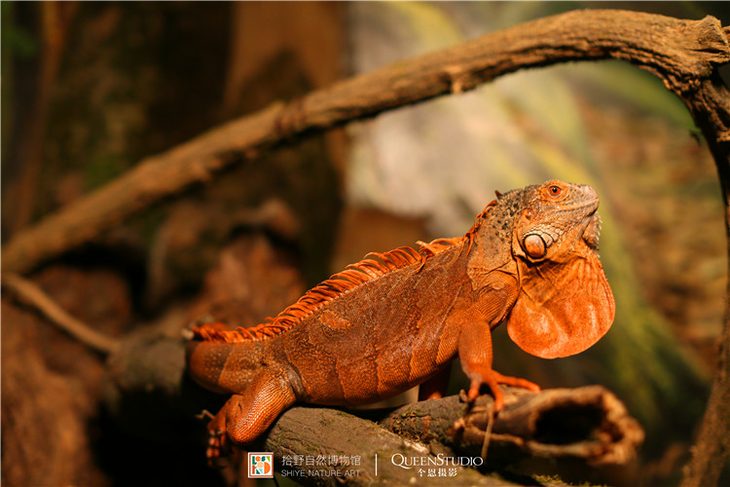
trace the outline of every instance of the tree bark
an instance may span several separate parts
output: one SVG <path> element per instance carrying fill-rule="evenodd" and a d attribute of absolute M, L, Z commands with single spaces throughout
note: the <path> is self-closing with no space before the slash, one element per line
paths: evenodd
<path fill-rule="evenodd" d="M 440 477 L 434 465 L 437 477 L 429 477 L 427 473 L 419 473 L 419 467 L 403 468 L 396 466 L 391 460 L 392 455 L 401 455 L 408 460 L 408 465 L 421 465 L 426 472 L 430 462 L 438 458 L 425 446 L 405 439 L 369 421 L 344 412 L 325 408 L 296 407 L 284 412 L 263 442 L 262 451 L 273 452 L 281 475 L 292 478 L 305 485 L 320 485 L 333 486 L 345 484 L 356 486 L 375 485 L 464 485 L 501 486 L 520 485 L 496 476 L 485 476 L 473 469 L 451 465 L 443 467 L 444 476 Z M 453 458 L 456 454 L 444 449 L 441 455 Z"/>
<path fill-rule="evenodd" d="M 416 482 L 422 486 L 436 481 L 440 485 L 518 485 L 493 474 L 483 475 L 474 469 L 448 463 L 453 462 L 479 467 L 492 460 L 492 466 L 501 468 L 529 457 L 538 456 L 554 460 L 571 459 L 594 465 L 623 465 L 636 455 L 637 449 L 643 440 L 643 431 L 613 394 L 598 385 L 575 389 L 555 389 L 534 393 L 512 388 L 504 389 L 506 406 L 495 419 L 490 433 L 486 433 L 492 415 L 493 399 L 487 395 L 479 397 L 473 406 L 455 396 L 410 404 L 391 412 L 377 424 L 341 411 L 323 408 L 295 407 L 282 414 L 261 444 L 262 450 L 274 452 L 281 475 L 317 485 L 337 485 L 344 480 L 349 485 L 370 485 L 375 482 L 404 485 Z M 489 437 L 489 453 L 484 461 L 485 435 Z M 335 458 L 358 458 L 355 466 L 350 459 L 342 465 Z"/>
<path fill-rule="evenodd" d="M 493 398 L 487 395 L 479 397 L 473 406 L 460 401 L 459 397 L 453 396 L 438 400 L 424 401 L 404 406 L 392 412 L 379 423 L 402 436 L 426 443 L 436 441 L 478 456 L 488 450 L 487 461 L 499 467 L 533 456 L 579 459 L 590 465 L 624 465 L 633 460 L 644 438 L 643 429 L 614 395 L 602 386 L 588 386 L 574 389 L 548 389 L 536 394 L 517 388 L 505 388 L 506 407 L 497 415 L 493 415 Z"/>
<path fill-rule="evenodd" d="M 460 93 L 502 75 L 522 69 L 570 61 L 622 59 L 652 73 L 664 81 L 666 87 L 682 98 L 707 140 L 717 165 L 725 201 L 726 229 L 730 240 L 730 207 L 727 202 L 730 185 L 730 98 L 715 69 L 730 60 L 727 32 L 714 17 L 691 21 L 635 12 L 593 10 L 571 12 L 530 22 L 484 36 L 444 50 L 396 63 L 315 92 L 287 104 L 278 103 L 252 115 L 233 121 L 159 155 L 148 157 L 128 173 L 16 235 L 2 250 L 3 270 L 26 273 L 43 262 L 96 237 L 119 222 L 170 196 L 208 179 L 242 158 L 255 158 L 260 152 L 312 131 L 321 131 L 353 120 L 374 116 L 384 111 L 449 93 Z M 683 486 L 715 485 L 730 448 L 730 311 L 727 311 L 722 335 L 721 352 L 708 407 L 691 463 L 686 471 Z"/>
<path fill-rule="evenodd" d="M 350 485 L 394 484 L 403 485 L 416 481 L 419 485 L 437 481 L 442 485 L 484 485 L 489 486 L 522 485 L 526 479 L 509 481 L 494 473 L 484 474 L 490 470 L 504 471 L 505 466 L 533 458 L 542 458 L 558 465 L 567 463 L 615 469 L 635 458 L 643 437 L 643 430 L 611 392 L 599 385 L 573 389 L 552 389 L 534 393 L 516 388 L 504 388 L 505 406 L 490 426 L 494 399 L 489 395 L 479 396 L 472 405 L 455 396 L 409 404 L 395 410 L 364 410 L 349 412 L 318 406 L 300 405 L 285 411 L 268 431 L 247 450 L 274 452 L 278 472 L 299 482 L 317 485 L 338 485 L 344 480 Z M 106 363 L 112 384 L 105 393 L 107 409 L 131 431 L 175 441 L 188 441 L 204 429 L 206 421 L 194 420 L 192 416 L 223 397 L 194 385 L 187 374 L 184 356 L 185 341 L 151 329 L 137 332 L 124 338 Z M 402 457 L 392 458 L 400 454 L 412 469 L 398 466 Z M 490 444 L 485 455 L 485 434 Z M 462 456 L 461 465 L 452 463 Z M 429 467 L 437 477 L 429 477 Z"/>

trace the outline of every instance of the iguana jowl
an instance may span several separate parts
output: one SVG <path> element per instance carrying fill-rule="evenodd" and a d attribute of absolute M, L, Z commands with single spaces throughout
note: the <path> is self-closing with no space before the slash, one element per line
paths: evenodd
<path fill-rule="evenodd" d="M 198 326 L 188 347 L 188 367 L 192 378 L 207 389 L 233 395 L 208 425 L 212 439 L 207 456 L 215 458 L 229 439 L 242 445 L 250 442 L 267 429 L 280 413 L 298 401 L 326 405 L 358 405 L 388 398 L 437 376 L 457 355 L 470 382 L 469 397 L 476 398 L 482 385 L 489 385 L 498 411 L 504 403 L 498 383 L 539 390 L 538 386 L 523 379 L 504 376 L 492 370 L 491 329 L 506 319 L 509 335 L 523 350 L 542 358 L 566 357 L 589 348 L 609 330 L 614 317 L 614 300 L 596 252 L 599 234 L 598 197 L 592 187 L 553 181 L 500 195 L 477 217 L 474 225 L 463 237 L 435 240 L 415 250 L 406 246 L 384 253 L 373 253 L 307 292 L 303 297 L 268 322 L 252 328 L 226 331 L 215 325 Z"/>

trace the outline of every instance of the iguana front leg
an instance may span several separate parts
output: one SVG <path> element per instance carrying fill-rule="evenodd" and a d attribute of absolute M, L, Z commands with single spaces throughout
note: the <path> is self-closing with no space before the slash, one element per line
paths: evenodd
<path fill-rule="evenodd" d="M 468 274 L 474 288 L 479 290 L 479 296 L 472 305 L 453 318 L 460 328 L 460 333 L 457 347 L 462 369 L 470 380 L 469 399 L 477 398 L 482 385 L 488 385 L 494 397 L 496 411 L 502 410 L 504 401 L 499 384 L 521 387 L 537 392 L 541 390 L 539 386 L 527 380 L 503 375 L 492 369 L 493 355 L 491 336 L 491 327 L 505 319 L 515 302 L 520 291 L 513 274 L 486 270 L 482 267 L 475 266 L 469 269 Z M 475 262 L 480 262 L 476 257 Z"/>
<path fill-rule="evenodd" d="M 265 431 L 282 412 L 294 404 L 296 400 L 295 394 L 284 372 L 274 369 L 263 369 L 251 382 L 242 393 L 232 395 L 214 418 L 207 424 L 210 437 L 206 455 L 210 461 L 226 453 L 230 447 L 229 440 L 238 444 L 248 444 Z"/>
<path fill-rule="evenodd" d="M 539 386 L 525 379 L 507 376 L 492 370 L 492 362 L 493 354 L 492 350 L 491 333 L 489 326 L 483 323 L 472 322 L 463 326 L 459 339 L 458 350 L 462 368 L 465 373 L 470 380 L 470 387 L 468 393 L 469 399 L 475 399 L 478 395 L 482 385 L 488 385 L 494 397 L 495 412 L 501 411 L 504 404 L 504 397 L 499 384 L 521 387 L 536 392 L 541 391 Z"/>
<path fill-rule="evenodd" d="M 477 397 L 482 385 L 487 385 L 493 391 L 495 412 L 500 411 L 504 405 L 504 396 L 498 384 L 525 388 L 535 392 L 540 392 L 540 386 L 527 380 L 500 374 L 492 368 L 492 333 L 488 324 L 481 320 L 473 318 L 465 322 L 462 322 L 458 348 L 462 369 L 471 382 L 468 394 L 469 400 Z"/>

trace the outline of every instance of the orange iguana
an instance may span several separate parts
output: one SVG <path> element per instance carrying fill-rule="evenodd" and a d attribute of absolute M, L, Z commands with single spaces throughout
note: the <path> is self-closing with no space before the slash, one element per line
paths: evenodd
<path fill-rule="evenodd" d="M 383 253 L 373 253 L 305 293 L 303 297 L 266 323 L 251 328 L 226 331 L 214 324 L 193 328 L 194 338 L 188 345 L 188 370 L 195 381 L 210 390 L 233 395 L 207 426 L 212 436 L 207 455 L 215 458 L 228 443 L 247 444 L 263 433 L 282 412 L 298 401 L 326 405 L 355 405 L 380 401 L 431 379 L 432 383 L 457 354 L 470 381 L 469 398 L 476 398 L 483 384 L 490 387 L 498 411 L 504 403 L 499 383 L 539 390 L 538 386 L 526 380 L 502 375 L 492 369 L 491 329 L 506 319 L 509 336 L 525 351 L 543 358 L 565 357 L 585 350 L 606 334 L 614 318 L 614 300 L 596 252 L 600 228 L 597 193 L 589 186 L 552 181 L 499 195 L 477 218 L 472 228 L 461 238 L 437 239 L 415 250 L 407 246 Z"/>

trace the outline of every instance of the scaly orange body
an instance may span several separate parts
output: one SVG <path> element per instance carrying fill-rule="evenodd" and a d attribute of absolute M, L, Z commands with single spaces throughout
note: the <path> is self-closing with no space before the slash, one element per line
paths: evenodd
<path fill-rule="evenodd" d="M 436 240 L 416 250 L 405 247 L 381 254 L 372 254 L 304 294 L 302 298 L 269 322 L 253 328 L 225 331 L 212 324 L 196 328 L 188 349 L 189 374 L 205 388 L 233 395 L 208 426 L 213 439 L 207 455 L 215 458 L 229 439 L 242 445 L 250 442 L 268 428 L 280 413 L 296 402 L 330 405 L 354 405 L 380 401 L 435 378 L 458 355 L 471 384 L 468 396 L 476 397 L 482 385 L 489 385 L 498 411 L 504 402 L 498 383 L 540 389 L 529 381 L 502 375 L 492 370 L 491 329 L 507 319 L 509 335 L 520 347 L 537 356 L 548 358 L 572 355 L 588 348 L 607 332 L 614 318 L 614 300 L 596 253 L 600 220 L 596 213 L 599 201 L 592 187 L 552 181 L 507 193 L 488 205 L 464 237 Z"/>

